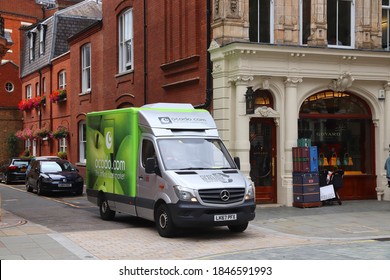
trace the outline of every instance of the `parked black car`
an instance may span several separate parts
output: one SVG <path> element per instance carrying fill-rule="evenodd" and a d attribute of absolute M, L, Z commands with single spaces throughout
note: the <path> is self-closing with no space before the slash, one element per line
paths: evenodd
<path fill-rule="evenodd" d="M 25 181 L 26 175 L 26 171 L 29 164 L 30 160 L 29 158 L 11 158 L 11 159 L 2 165 L 1 164 L 0 171 L 1 176 L 0 178 L 7 184 L 20 181 Z"/>
<path fill-rule="evenodd" d="M 34 156 L 33 158 L 32 156 L 26 171 L 26 176 L 31 169 L 31 167 L 35 160 L 48 159 L 61 159 L 57 156 L 42 156 L 36 157 Z"/>
<path fill-rule="evenodd" d="M 61 159 L 57 159 L 35 159 L 31 166 L 31 168 L 26 177 L 26 190 L 31 192 L 31 191 L 35 190 L 39 196 L 45 192 L 71 192 L 77 195 L 82 195 L 83 191 L 84 180 L 77 170 L 69 161 Z"/>

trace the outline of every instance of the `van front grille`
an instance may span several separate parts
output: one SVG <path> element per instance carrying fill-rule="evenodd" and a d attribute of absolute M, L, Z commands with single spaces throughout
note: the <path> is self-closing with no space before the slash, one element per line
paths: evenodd
<path fill-rule="evenodd" d="M 245 192 L 245 188 L 227 188 L 225 189 L 212 189 L 200 190 L 198 191 L 200 196 L 200 197 L 204 203 L 219 204 L 230 204 L 240 202 L 244 199 Z"/>

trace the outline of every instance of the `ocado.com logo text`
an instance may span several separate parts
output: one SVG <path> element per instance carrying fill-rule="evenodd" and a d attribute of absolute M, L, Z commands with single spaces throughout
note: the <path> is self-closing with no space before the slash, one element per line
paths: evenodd
<path fill-rule="evenodd" d="M 124 160 L 111 160 L 107 158 L 105 159 L 96 159 L 95 162 L 95 168 L 98 169 L 104 169 L 120 171 L 125 171 L 126 169 L 126 165 Z"/>

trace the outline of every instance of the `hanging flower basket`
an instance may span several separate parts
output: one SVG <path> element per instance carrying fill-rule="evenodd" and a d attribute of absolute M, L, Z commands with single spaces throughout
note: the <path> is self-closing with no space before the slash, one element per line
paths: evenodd
<path fill-rule="evenodd" d="M 23 130 L 18 130 L 15 134 L 15 136 L 21 139 L 25 140 L 29 139 L 33 139 L 37 136 L 35 136 L 33 131 L 32 130 L 28 128 L 24 128 Z"/>
<path fill-rule="evenodd" d="M 53 131 L 52 136 L 53 138 L 58 139 L 64 138 L 68 136 L 69 134 L 69 132 L 67 128 L 63 126 L 60 126 L 56 129 L 58 130 Z"/>
<path fill-rule="evenodd" d="M 66 89 L 57 89 L 52 92 L 49 97 L 50 98 L 50 102 L 57 102 L 66 100 L 67 94 Z"/>
<path fill-rule="evenodd" d="M 44 138 L 51 137 L 52 133 L 53 132 L 46 128 L 40 128 L 42 129 L 35 130 L 34 133 L 35 138 L 46 139 Z"/>

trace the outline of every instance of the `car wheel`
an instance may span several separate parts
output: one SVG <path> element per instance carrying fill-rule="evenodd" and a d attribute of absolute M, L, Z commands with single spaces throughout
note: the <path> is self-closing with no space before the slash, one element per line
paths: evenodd
<path fill-rule="evenodd" d="M 75 194 L 77 196 L 82 196 L 83 192 L 83 189 L 76 191 Z"/>
<path fill-rule="evenodd" d="M 176 226 L 174 225 L 172 217 L 170 212 L 166 204 L 162 204 L 160 205 L 159 205 L 155 213 L 155 221 L 158 232 L 161 237 L 165 237 L 168 238 L 173 236 L 176 231 Z"/>
<path fill-rule="evenodd" d="M 43 193 L 42 189 L 41 188 L 41 184 L 38 180 L 36 187 L 37 195 L 42 195 Z"/>
<path fill-rule="evenodd" d="M 34 190 L 32 188 L 26 180 L 25 186 L 26 188 L 27 193 L 28 192 L 32 192 Z"/>
<path fill-rule="evenodd" d="M 242 232 L 246 230 L 248 226 L 248 222 L 245 222 L 247 223 L 236 225 L 229 225 L 228 227 L 230 231 L 238 233 Z"/>
<path fill-rule="evenodd" d="M 109 204 L 107 200 L 104 196 L 102 196 L 99 207 L 100 213 L 101 218 L 104 220 L 113 220 L 115 216 L 115 211 L 111 210 Z"/>
<path fill-rule="evenodd" d="M 4 174 L 4 180 L 5 184 L 10 184 L 11 183 L 7 174 Z"/>

